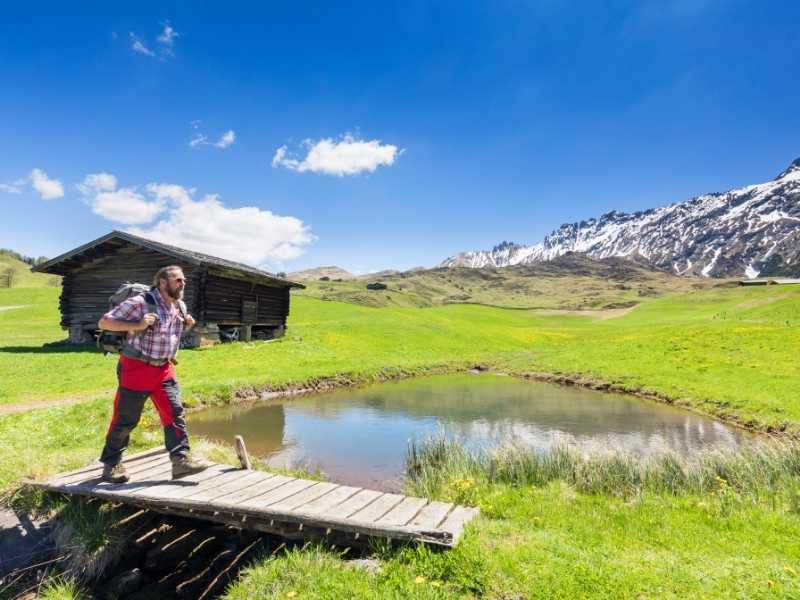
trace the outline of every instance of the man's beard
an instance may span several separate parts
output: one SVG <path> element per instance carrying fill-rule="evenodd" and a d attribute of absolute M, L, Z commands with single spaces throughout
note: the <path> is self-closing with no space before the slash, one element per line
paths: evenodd
<path fill-rule="evenodd" d="M 183 295 L 183 290 L 176 287 L 167 286 L 167 292 L 169 296 L 175 300 L 181 300 Z"/>

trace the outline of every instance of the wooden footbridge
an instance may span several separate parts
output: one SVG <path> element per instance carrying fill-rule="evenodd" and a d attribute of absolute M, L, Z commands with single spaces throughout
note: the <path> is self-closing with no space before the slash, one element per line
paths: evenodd
<path fill-rule="evenodd" d="M 123 484 L 113 484 L 101 481 L 102 464 L 98 462 L 32 485 L 51 491 L 94 497 L 137 506 L 162 513 L 186 516 L 275 534 L 292 539 L 313 539 L 329 537 L 339 543 L 359 543 L 371 538 L 384 538 L 422 542 L 442 546 L 454 546 L 466 523 L 478 514 L 478 509 L 403 495 L 290 477 L 261 471 L 216 464 L 204 471 L 178 480 L 171 480 L 171 465 L 167 452 L 162 448 L 129 456 L 124 462 L 131 480 Z"/>

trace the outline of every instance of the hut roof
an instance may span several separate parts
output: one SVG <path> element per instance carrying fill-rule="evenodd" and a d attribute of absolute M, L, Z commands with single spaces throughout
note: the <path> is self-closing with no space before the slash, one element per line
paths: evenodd
<path fill-rule="evenodd" d="M 796 278 L 776 277 L 771 277 L 769 278 L 761 278 L 740 280 L 740 285 L 781 285 L 800 284 L 800 279 Z"/>
<path fill-rule="evenodd" d="M 32 268 L 33 271 L 63 275 L 82 265 L 86 261 L 130 245 L 142 247 L 196 265 L 206 265 L 229 271 L 248 278 L 265 281 L 287 287 L 304 288 L 302 284 L 278 277 L 270 273 L 251 266 L 151 240 L 116 230 Z"/>

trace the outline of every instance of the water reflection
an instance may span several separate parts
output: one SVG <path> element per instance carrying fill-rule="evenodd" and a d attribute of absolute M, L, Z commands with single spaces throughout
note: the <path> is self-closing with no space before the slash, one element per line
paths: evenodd
<path fill-rule="evenodd" d="M 610 448 L 621 449 L 645 456 L 668 448 L 684 456 L 709 446 L 738 447 L 744 434 L 717 422 L 678 409 L 623 396 L 497 376 L 496 375 L 435 377 L 389 383 L 244 409 L 226 408 L 211 409 L 192 415 L 190 424 L 194 432 L 229 443 L 235 434 L 244 435 L 251 454 L 269 459 L 271 464 L 286 466 L 299 464 L 324 471 L 335 482 L 397 490 L 400 486 L 407 440 L 419 439 L 441 430 L 458 437 L 468 446 L 494 445 L 511 440 L 542 451 L 557 442 L 570 444 L 588 452 Z"/>

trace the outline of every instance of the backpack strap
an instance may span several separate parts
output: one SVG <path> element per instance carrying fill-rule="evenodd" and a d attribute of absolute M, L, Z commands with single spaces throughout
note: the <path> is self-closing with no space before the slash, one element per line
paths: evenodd
<path fill-rule="evenodd" d="M 153 288 L 151 290 L 145 293 L 144 298 L 147 304 L 148 311 L 158 314 Z M 184 322 L 188 314 L 186 305 L 183 300 L 177 300 L 177 305 L 182 319 Z"/>
<path fill-rule="evenodd" d="M 148 312 L 159 314 L 158 313 L 157 305 L 152 289 L 149 291 L 144 293 L 143 296 L 147 305 Z"/>
<path fill-rule="evenodd" d="M 185 322 L 187 315 L 187 308 L 185 302 L 182 300 L 178 300 L 177 304 L 178 304 L 179 311 L 184 322 Z"/>

